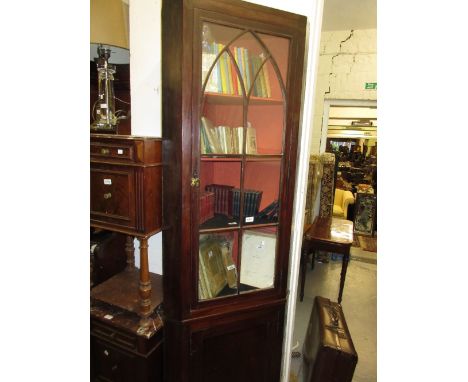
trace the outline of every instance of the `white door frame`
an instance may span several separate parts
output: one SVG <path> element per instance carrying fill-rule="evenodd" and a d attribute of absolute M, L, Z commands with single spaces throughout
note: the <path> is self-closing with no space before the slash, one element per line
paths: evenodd
<path fill-rule="evenodd" d="M 328 131 L 329 111 L 331 106 L 345 106 L 368 107 L 377 107 L 377 101 L 375 100 L 338 99 L 325 99 L 323 112 L 321 132 L 320 146 L 319 153 L 321 154 L 325 152 L 326 148 L 326 144 Z"/>
<path fill-rule="evenodd" d="M 295 194 L 294 199 L 292 225 L 291 230 L 290 257 L 288 274 L 287 299 L 284 326 L 284 338 L 282 351 L 281 382 L 289 382 L 292 341 L 293 337 L 297 295 L 297 286 L 299 278 L 300 254 L 302 242 L 305 205 L 308 174 L 311 132 L 313 125 L 314 105 L 319 56 L 323 7 L 323 0 L 316 0 L 311 3 L 313 9 L 308 18 L 305 49 L 306 57 L 304 68 L 304 85 L 302 98 L 301 121 L 299 136 L 297 160 Z"/>
<path fill-rule="evenodd" d="M 329 115 L 329 111 L 331 106 L 344 106 L 367 107 L 377 107 L 377 100 L 367 100 L 345 99 L 324 99 L 324 105 L 322 119 L 321 133 L 319 153 L 322 154 L 326 151 L 326 146 L 328 130 Z M 314 202 L 314 207 L 315 215 L 319 215 L 318 214 L 320 207 L 320 197 L 321 185 L 318 186 L 316 199 Z"/>

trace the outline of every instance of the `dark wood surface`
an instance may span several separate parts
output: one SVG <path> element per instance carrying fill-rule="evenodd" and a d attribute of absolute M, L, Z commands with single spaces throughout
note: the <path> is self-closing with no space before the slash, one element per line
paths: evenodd
<path fill-rule="evenodd" d="M 91 294 L 91 298 L 119 307 L 128 311 L 138 313 L 140 306 L 140 299 L 138 291 L 140 278 L 139 271 L 137 268 L 130 270 L 125 270 L 92 289 Z M 151 312 L 162 303 L 162 276 L 154 273 L 149 273 L 153 292 L 150 299 Z"/>
<path fill-rule="evenodd" d="M 288 260 L 294 192 L 298 131 L 300 114 L 306 18 L 237 0 L 164 0 L 162 11 L 162 24 L 163 158 L 164 167 L 163 180 L 164 203 L 163 210 L 163 250 L 165 330 L 166 381 L 241 381 L 278 381 L 280 372 L 282 335 L 282 321 L 286 296 Z M 283 166 L 279 195 L 282 208 L 280 212 L 274 287 L 257 292 L 198 302 L 198 254 L 199 188 L 191 186 L 191 180 L 200 174 L 199 130 L 201 95 L 201 50 L 200 35 L 202 19 L 218 23 L 284 37 L 290 39 L 285 99 L 286 106 Z"/>
<path fill-rule="evenodd" d="M 163 363 L 163 323 L 157 311 L 151 315 L 152 325 L 144 329 L 140 325 L 140 317 L 136 314 L 92 298 L 91 303 L 91 321 L 90 325 L 91 333 L 91 381 L 156 382 L 163 381 L 162 367 Z"/>
<path fill-rule="evenodd" d="M 338 299 L 338 303 L 341 303 L 347 269 L 349 258 L 350 248 L 353 242 L 353 223 L 347 220 L 329 217 L 317 217 L 314 221 L 312 225 L 306 225 L 304 229 L 300 268 L 301 278 L 300 301 L 303 301 L 304 292 L 306 277 L 306 266 L 309 253 L 313 251 L 312 262 L 312 268 L 315 260 L 315 251 L 320 250 L 329 252 L 338 253 L 343 255 L 342 264 L 342 268 L 340 278 L 340 285 Z"/>

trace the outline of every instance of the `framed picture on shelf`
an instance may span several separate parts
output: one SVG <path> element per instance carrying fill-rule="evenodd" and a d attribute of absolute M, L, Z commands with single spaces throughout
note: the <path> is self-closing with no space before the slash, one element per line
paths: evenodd
<path fill-rule="evenodd" d="M 374 231 L 375 220 L 376 212 L 376 196 L 372 194 L 362 193 L 357 193 L 357 197 L 355 210 L 354 227 L 354 233 L 363 235 L 367 235 L 372 236 Z"/>

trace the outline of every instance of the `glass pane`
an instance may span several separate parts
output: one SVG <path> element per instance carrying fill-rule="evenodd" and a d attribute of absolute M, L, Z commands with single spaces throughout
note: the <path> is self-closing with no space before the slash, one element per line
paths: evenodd
<path fill-rule="evenodd" d="M 243 231 L 242 238 L 242 248 L 240 280 L 240 292 L 243 293 L 258 289 L 273 288 L 274 282 L 276 255 L 277 227 L 265 227 L 256 229 L 247 229 Z"/>
<path fill-rule="evenodd" d="M 277 155 L 283 153 L 283 135 L 285 124 L 285 113 L 286 105 L 284 101 L 284 89 L 283 82 L 281 78 L 281 71 L 279 66 L 284 67 L 288 63 L 281 57 L 279 64 L 270 53 L 267 44 L 271 44 L 271 41 L 278 40 L 278 45 L 284 45 L 284 42 L 289 43 L 287 39 L 258 34 L 259 38 L 266 38 L 267 41 L 260 40 L 265 46 L 259 54 L 251 57 L 253 77 L 253 82 L 248 105 L 247 125 L 255 131 L 256 141 L 256 152 L 253 154 L 268 155 Z M 280 55 L 273 43 L 275 55 Z M 287 57 L 287 49 L 282 53 Z"/>
<path fill-rule="evenodd" d="M 241 171 L 241 160 L 232 158 L 202 158 L 200 165 L 200 201 L 199 205 L 200 229 L 235 227 L 239 225 L 239 220 L 233 216 L 233 189 L 240 187 Z"/>
<path fill-rule="evenodd" d="M 265 47 L 264 49 L 270 54 L 272 59 L 276 64 L 278 68 L 280 73 L 281 79 L 285 87 L 287 86 L 288 59 L 289 57 L 289 40 L 286 38 L 280 37 L 259 33 L 257 35 L 260 40 L 261 40 Z M 274 88 L 275 85 L 272 85 L 272 94 L 275 95 L 279 89 Z"/>
<path fill-rule="evenodd" d="M 242 91 L 238 87 L 239 82 L 233 56 L 228 55 L 229 49 L 225 47 L 238 36 L 242 34 L 241 30 L 210 23 L 204 23 L 202 30 L 202 85 L 206 82 L 202 98 L 200 128 L 200 151 L 202 155 L 238 155 L 242 153 L 242 141 L 244 116 Z"/>
<path fill-rule="evenodd" d="M 242 30 L 211 23 L 204 23 L 202 27 L 202 87 L 209 76 L 205 90 L 207 92 L 236 95 L 237 94 L 242 94 L 238 87 L 237 74 L 234 61 L 234 55 L 230 56 L 227 51 L 232 51 L 230 43 L 243 33 Z M 213 62 L 216 65 L 213 67 Z"/>
<path fill-rule="evenodd" d="M 199 300 L 206 300 L 224 296 L 237 294 L 237 273 L 238 245 L 238 231 L 230 231 L 221 233 L 200 235 L 199 252 L 199 273 L 198 292 Z"/>
<path fill-rule="evenodd" d="M 245 166 L 244 183 L 243 225 L 274 223 L 278 222 L 279 202 L 278 204 L 281 167 L 281 159 L 273 159 L 251 160 L 247 161 Z"/>

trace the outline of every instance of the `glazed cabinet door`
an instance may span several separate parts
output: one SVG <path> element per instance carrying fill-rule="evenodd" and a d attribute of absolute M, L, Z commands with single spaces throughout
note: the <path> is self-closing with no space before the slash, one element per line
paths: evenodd
<path fill-rule="evenodd" d="M 289 229 L 280 227 L 283 223 L 280 212 L 284 205 L 286 187 L 284 187 L 288 169 L 290 134 L 287 129 L 288 103 L 287 98 L 290 49 L 290 39 L 271 32 L 261 32 L 253 27 L 227 25 L 220 22 L 213 22 L 200 15 L 195 24 L 198 64 L 195 72 L 198 85 L 194 94 L 196 109 L 192 145 L 196 153 L 193 164 L 193 193 L 192 226 L 195 230 L 193 254 L 197 267 L 195 284 L 197 295 L 194 299 L 200 307 L 206 301 L 266 291 L 275 292 L 279 285 L 281 258 L 288 254 L 279 252 L 280 232 Z"/>

